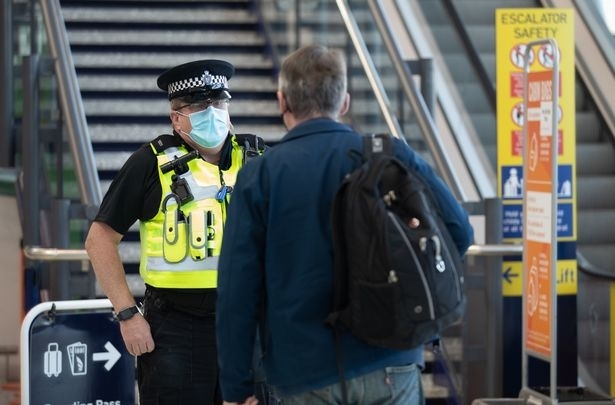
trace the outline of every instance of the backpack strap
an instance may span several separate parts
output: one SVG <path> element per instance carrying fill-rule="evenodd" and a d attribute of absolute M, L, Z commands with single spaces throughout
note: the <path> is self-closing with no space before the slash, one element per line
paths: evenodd
<path fill-rule="evenodd" d="M 370 159 L 372 155 L 392 155 L 393 150 L 391 136 L 386 133 L 381 133 L 379 134 L 373 134 L 367 135 L 363 137 L 363 158 L 365 162 Z"/>

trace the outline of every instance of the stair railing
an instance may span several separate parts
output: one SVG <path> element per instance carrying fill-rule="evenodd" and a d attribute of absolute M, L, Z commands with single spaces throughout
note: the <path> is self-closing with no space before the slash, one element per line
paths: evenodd
<path fill-rule="evenodd" d="M 21 133 L 21 172 L 16 189 L 17 198 L 23 201 L 21 214 L 24 245 L 40 245 L 64 248 L 69 247 L 71 230 L 70 221 L 76 215 L 81 219 L 87 216 L 90 209 L 99 205 L 102 197 L 86 120 L 67 34 L 58 0 L 30 0 L 30 35 L 32 39 L 30 54 L 24 56 L 22 69 L 23 89 L 23 121 Z M 58 262 L 52 264 L 26 261 L 23 268 L 27 278 L 37 281 L 26 284 L 26 308 L 49 295 L 50 299 L 67 299 L 71 293 L 71 280 L 72 270 L 67 263 Z M 56 90 L 60 108 L 62 125 L 46 132 L 41 124 L 39 94 L 50 71 L 58 85 L 51 90 Z M 63 185 L 64 175 L 62 130 L 66 129 L 81 204 L 75 208 L 72 201 L 64 196 Z M 43 165 L 48 143 L 56 155 L 56 181 L 58 188 L 56 196 L 50 193 L 47 173 Z M 51 58 L 38 56 L 38 21 L 35 10 L 41 13 Z M 88 281 L 85 290 L 92 283 Z"/>
<path fill-rule="evenodd" d="M 265 46 L 268 53 L 273 63 L 274 75 L 276 79 L 280 69 L 281 59 L 278 52 L 277 47 L 273 40 L 273 35 L 271 27 L 269 23 L 263 14 L 262 0 L 253 0 L 251 6 L 252 10 L 256 15 L 259 28 L 262 32 L 266 42 Z"/>
<path fill-rule="evenodd" d="M 61 107 L 68 134 L 68 140 L 74 160 L 76 177 L 79 187 L 82 202 L 87 206 L 98 206 L 102 199 L 100 184 L 95 164 L 93 151 L 85 114 L 67 34 L 60 7 L 59 0 L 39 0 L 49 43 L 57 80 Z"/>

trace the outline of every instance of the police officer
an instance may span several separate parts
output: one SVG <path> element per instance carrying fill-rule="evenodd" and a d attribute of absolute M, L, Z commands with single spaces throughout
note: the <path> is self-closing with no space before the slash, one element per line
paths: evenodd
<path fill-rule="evenodd" d="M 263 140 L 253 135 L 234 135 L 228 110 L 231 97 L 228 82 L 235 70 L 230 63 L 220 60 L 199 60 L 174 67 L 160 75 L 157 81 L 158 87 L 168 94 L 173 134 L 160 136 L 140 148 L 129 157 L 109 187 L 87 236 L 85 245 L 99 284 L 112 303 L 127 350 L 137 358 L 139 396 L 141 405 L 204 404 L 220 403 L 216 354 L 215 309 L 218 258 L 227 206 L 238 171 L 249 157 L 260 153 L 264 148 Z M 118 246 L 124 235 L 138 219 L 140 223 L 141 256 L 140 273 L 146 287 L 142 312 L 127 284 Z"/>

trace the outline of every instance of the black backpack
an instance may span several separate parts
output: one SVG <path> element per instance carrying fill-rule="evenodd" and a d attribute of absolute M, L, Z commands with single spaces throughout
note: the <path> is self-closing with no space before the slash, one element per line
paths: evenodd
<path fill-rule="evenodd" d="M 363 164 L 344 179 L 336 194 L 332 214 L 335 267 L 333 309 L 325 321 L 336 330 L 346 329 L 367 343 L 386 348 L 405 349 L 418 347 L 434 339 L 445 329 L 462 317 L 465 309 L 461 257 L 446 227 L 441 219 L 430 190 L 421 177 L 393 156 L 391 138 L 387 135 L 364 136 L 364 149 Z"/>

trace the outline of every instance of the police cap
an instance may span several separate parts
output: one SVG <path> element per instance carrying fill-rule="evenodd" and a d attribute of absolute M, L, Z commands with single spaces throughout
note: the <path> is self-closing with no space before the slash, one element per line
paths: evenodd
<path fill-rule="evenodd" d="M 200 99 L 231 99 L 228 86 L 228 81 L 232 76 L 234 72 L 234 66 L 226 61 L 218 60 L 200 60 L 187 63 L 171 68 L 160 75 L 157 80 L 157 84 L 159 88 L 168 93 L 169 100 L 179 97 L 194 96 L 195 100 Z"/>

